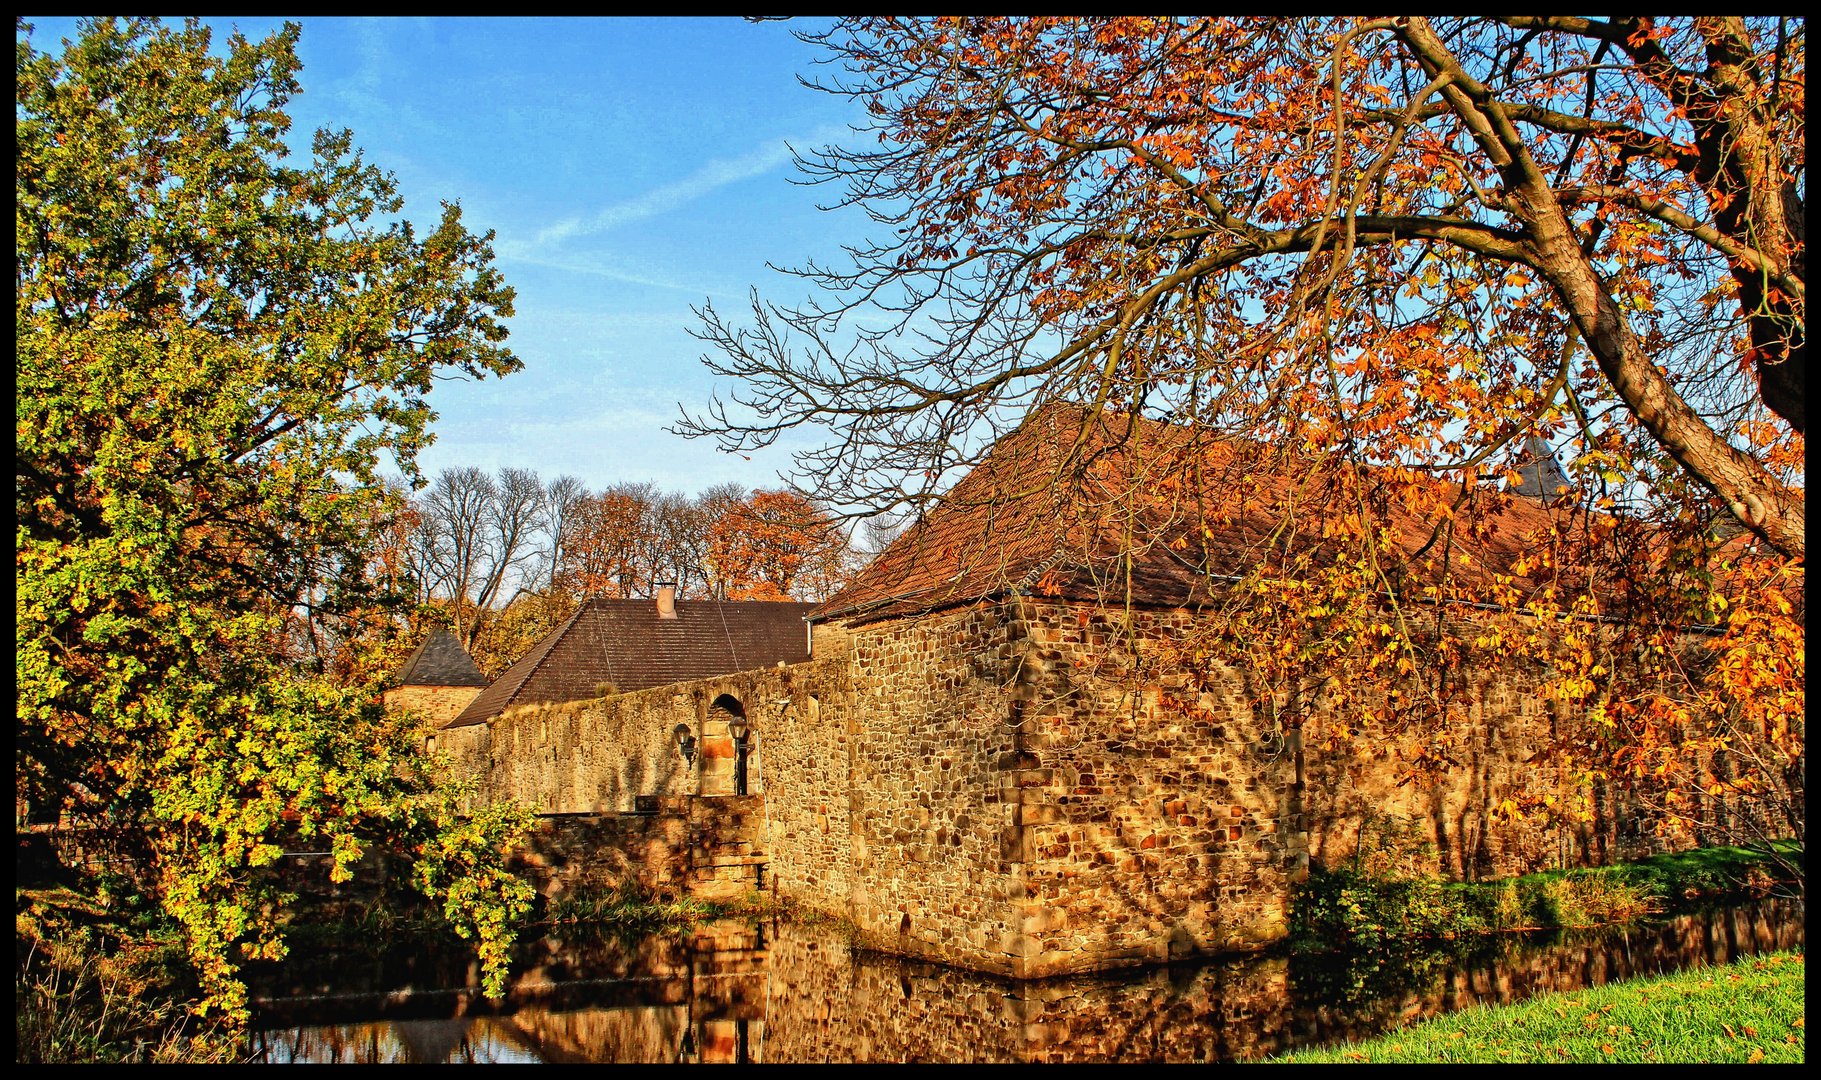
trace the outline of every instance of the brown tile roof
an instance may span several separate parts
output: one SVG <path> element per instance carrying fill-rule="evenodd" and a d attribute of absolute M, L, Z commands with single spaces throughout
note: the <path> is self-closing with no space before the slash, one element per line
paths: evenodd
<path fill-rule="evenodd" d="M 439 628 L 433 630 L 393 676 L 391 686 L 461 686 L 486 687 L 487 680 L 450 630 Z"/>
<path fill-rule="evenodd" d="M 481 723 L 515 705 L 583 700 L 614 691 L 624 692 L 809 659 L 807 617 L 814 604 L 782 602 L 675 601 L 676 619 L 660 619 L 655 600 L 590 598 L 577 612 L 484 690 L 449 726 L 458 727 Z"/>
<path fill-rule="evenodd" d="M 1563 517 L 1536 500 L 1509 496 L 1484 485 L 1470 493 L 1481 535 L 1454 528 L 1443 543 L 1432 543 L 1442 512 L 1411 513 L 1378 482 L 1384 476 L 1349 465 L 1337 456 L 1302 455 L 1267 446 L 1213 438 L 1184 426 L 1109 416 L 1084 426 L 1085 411 L 1067 405 L 1042 409 L 999 443 L 929 512 L 812 616 L 858 622 L 950 606 L 1016 591 L 1080 600 L 1165 607 L 1192 606 L 1208 599 L 1208 583 L 1231 579 L 1263 565 L 1284 564 L 1289 551 L 1318 563 L 1339 557 L 1340 546 L 1321 537 L 1321 522 L 1350 508 L 1327 501 L 1340 492 L 1355 508 L 1359 497 L 1380 500 L 1395 539 L 1414 574 L 1440 578 L 1444 553 L 1449 581 L 1482 582 L 1494 571 L 1508 571 L 1534 535 Z M 1461 494 L 1458 482 L 1405 477 L 1405 491 L 1424 491 L 1445 507 Z"/>

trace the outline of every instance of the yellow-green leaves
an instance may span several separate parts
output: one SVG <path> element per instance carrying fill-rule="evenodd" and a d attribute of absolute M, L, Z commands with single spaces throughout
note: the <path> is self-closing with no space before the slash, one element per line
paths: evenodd
<path fill-rule="evenodd" d="M 41 53 L 25 34 L 16 56 L 17 789 L 33 809 L 115 829 L 166 914 L 184 927 L 208 1009 L 244 1015 L 238 960 L 281 955 L 275 887 L 260 872 L 297 840 L 328 841 L 344 876 L 371 850 L 407 850 L 458 824 L 440 806 L 408 740 L 373 703 L 373 687 L 334 686 L 316 673 L 339 622 L 380 599 L 363 575 L 376 524 L 397 499 L 378 477 L 388 464 L 411 475 L 432 414 L 424 396 L 438 372 L 504 376 L 520 365 L 502 344 L 513 295 L 493 266 L 489 238 L 468 234 L 455 207 L 444 206 L 429 237 L 416 236 L 389 175 L 363 162 L 348 133 L 320 132 L 306 161 L 288 160 L 286 101 L 298 88 L 294 25 L 258 43 L 145 20 L 91 20 L 61 52 Z M 437 889 L 466 889 L 460 910 L 500 963 L 518 895 L 496 864 L 513 822 L 490 818 L 464 874 L 445 875 Z"/>

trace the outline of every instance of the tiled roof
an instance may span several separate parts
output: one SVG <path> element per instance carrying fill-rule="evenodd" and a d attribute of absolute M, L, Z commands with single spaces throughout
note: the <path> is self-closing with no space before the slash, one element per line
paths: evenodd
<path fill-rule="evenodd" d="M 625 692 L 810 659 L 806 616 L 815 606 L 807 603 L 767 602 L 675 601 L 676 619 L 659 618 L 656 601 L 594 598 L 585 601 L 575 614 L 485 689 L 449 726 L 458 727 L 481 723 L 515 705 L 583 700 L 611 692 Z"/>
<path fill-rule="evenodd" d="M 1340 546 L 1320 537 L 1321 520 L 1351 508 L 1325 505 L 1331 491 L 1348 490 L 1375 499 L 1374 474 L 1341 461 L 1210 437 L 1184 426 L 1107 416 L 1083 427 L 1084 411 L 1065 405 L 1043 409 L 996 445 L 939 503 L 812 616 L 858 622 L 945 607 L 1018 591 L 1071 599 L 1166 607 L 1194 605 L 1208 598 L 1208 583 L 1233 578 L 1284 556 L 1287 523 L 1296 526 L 1294 550 L 1319 563 L 1339 556 Z M 1535 533 L 1558 521 L 1559 513 L 1532 499 L 1516 498 L 1483 486 L 1471 492 L 1476 519 L 1489 529 L 1483 537 L 1452 529 L 1446 543 L 1433 543 L 1441 515 L 1416 516 L 1392 499 L 1388 521 L 1413 573 L 1440 576 L 1444 554 L 1451 581 L 1483 581 L 1492 571 L 1507 571 Z M 1458 482 L 1417 479 L 1446 505 L 1460 494 Z M 1064 462 L 1068 483 L 1054 482 Z"/>
<path fill-rule="evenodd" d="M 461 686 L 484 687 L 489 683 L 451 631 L 445 628 L 436 628 L 401 667 L 392 680 L 392 686 Z"/>

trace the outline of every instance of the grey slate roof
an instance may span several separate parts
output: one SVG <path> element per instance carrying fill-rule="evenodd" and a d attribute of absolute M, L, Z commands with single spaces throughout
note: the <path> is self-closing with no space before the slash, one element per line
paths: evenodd
<path fill-rule="evenodd" d="M 1547 442 L 1534 434 L 1525 441 L 1527 459 L 1516 469 L 1521 481 L 1511 489 L 1512 494 L 1548 501 L 1557 498 L 1559 489 L 1569 486 L 1569 479 Z"/>
<path fill-rule="evenodd" d="M 403 665 L 393 679 L 392 686 L 461 686 L 486 687 L 488 682 L 452 632 L 444 627 L 434 630 Z"/>
<path fill-rule="evenodd" d="M 807 615 L 816 605 L 805 603 L 740 601 L 675 601 L 676 619 L 660 619 L 653 599 L 590 599 L 568 620 L 499 677 L 447 726 L 454 728 L 479 724 L 515 705 L 587 700 L 610 691 L 625 692 L 809 659 Z"/>

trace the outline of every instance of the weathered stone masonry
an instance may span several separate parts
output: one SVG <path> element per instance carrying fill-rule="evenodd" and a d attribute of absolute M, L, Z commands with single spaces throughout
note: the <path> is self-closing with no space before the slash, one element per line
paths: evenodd
<path fill-rule="evenodd" d="M 1615 814 L 1569 838 L 1531 823 L 1488 828 L 1493 808 L 1516 784 L 1573 786 L 1570 768 L 1535 756 L 1556 719 L 1540 705 L 1535 678 L 1516 671 L 1475 676 L 1454 753 L 1463 765 L 1432 790 L 1397 782 L 1413 749 L 1388 736 L 1329 744 L 1321 712 L 1287 732 L 1240 672 L 1224 672 L 1197 691 L 1165 671 L 1146 681 L 1104 676 L 1107 658 L 1148 652 L 1193 630 L 1197 617 L 1182 610 L 1115 612 L 1082 604 L 1009 597 L 926 615 L 818 630 L 814 661 L 565 705 L 516 708 L 463 736 L 457 754 L 493 795 L 514 798 L 546 813 L 596 814 L 633 812 L 640 796 L 699 797 L 692 821 L 708 821 L 718 798 L 731 792 L 736 759 L 726 722 L 733 707 L 752 725 L 750 836 L 719 837 L 715 867 L 695 867 L 699 886 L 728 890 L 758 886 L 852 921 L 864 946 L 1022 978 L 1089 971 L 1262 946 L 1284 935 L 1290 882 L 1311 857 L 1335 864 L 1352 856 L 1363 835 L 1396 821 L 1431 845 L 1429 868 L 1466 876 L 1510 873 L 1616 854 Z M 672 734 L 683 723 L 698 743 L 695 759 L 686 763 Z"/>

